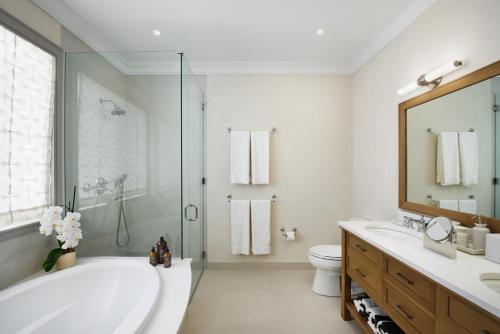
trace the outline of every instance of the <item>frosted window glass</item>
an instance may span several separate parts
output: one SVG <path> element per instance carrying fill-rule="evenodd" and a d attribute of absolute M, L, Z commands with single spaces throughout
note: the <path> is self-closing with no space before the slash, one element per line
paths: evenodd
<path fill-rule="evenodd" d="M 53 130 L 54 122 L 56 61 L 55 57 L 0 25 L 0 227 L 14 223 L 30 222 L 37 219 L 42 215 L 43 209 L 51 203 L 53 175 Z"/>

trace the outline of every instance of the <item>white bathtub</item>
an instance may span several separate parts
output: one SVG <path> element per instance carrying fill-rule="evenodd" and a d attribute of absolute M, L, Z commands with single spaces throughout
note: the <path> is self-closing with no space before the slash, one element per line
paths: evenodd
<path fill-rule="evenodd" d="M 160 279 L 158 270 L 148 264 L 145 257 L 142 261 L 124 258 L 91 258 L 78 261 L 76 266 L 62 271 L 44 275 L 6 289 L 0 292 L 0 333 L 7 333 L 135 333 L 143 330 L 155 309 L 160 293 Z"/>

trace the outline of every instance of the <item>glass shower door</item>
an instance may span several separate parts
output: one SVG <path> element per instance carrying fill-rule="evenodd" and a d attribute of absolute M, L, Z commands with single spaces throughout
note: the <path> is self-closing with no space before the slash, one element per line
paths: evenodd
<path fill-rule="evenodd" d="M 183 257 L 192 259 L 191 265 L 192 271 L 192 292 L 194 291 L 204 269 L 204 178 L 204 110 L 203 92 L 196 79 L 191 72 L 189 66 L 182 55 L 182 141 L 183 159 L 182 163 L 183 183 Z"/>

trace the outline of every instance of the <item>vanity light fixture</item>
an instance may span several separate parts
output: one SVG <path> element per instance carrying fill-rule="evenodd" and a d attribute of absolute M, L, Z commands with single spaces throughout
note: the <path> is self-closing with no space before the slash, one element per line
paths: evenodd
<path fill-rule="evenodd" d="M 161 34 L 161 32 L 160 31 L 155 29 L 154 31 L 153 29 L 153 34 L 156 36 L 160 36 Z"/>
<path fill-rule="evenodd" d="M 396 93 L 400 96 L 405 95 L 412 91 L 424 86 L 430 87 L 432 89 L 436 88 L 441 82 L 443 77 L 444 76 L 452 72 L 462 66 L 462 60 L 455 60 L 440 67 L 426 74 L 421 75 L 416 82 L 413 82 L 399 89 Z"/>
<path fill-rule="evenodd" d="M 323 35 L 325 31 L 324 30 L 323 28 L 320 28 L 316 30 L 316 34 L 319 35 Z"/>

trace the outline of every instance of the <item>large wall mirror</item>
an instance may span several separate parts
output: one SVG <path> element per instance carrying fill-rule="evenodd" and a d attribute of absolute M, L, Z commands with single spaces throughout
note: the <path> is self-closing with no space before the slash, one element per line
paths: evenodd
<path fill-rule="evenodd" d="M 500 232 L 500 184 L 496 181 L 500 174 L 500 61 L 405 102 L 399 105 L 400 157 L 400 208 L 431 216 L 443 215 L 469 225 L 475 222 L 475 215 L 483 215 L 493 231 Z"/>

